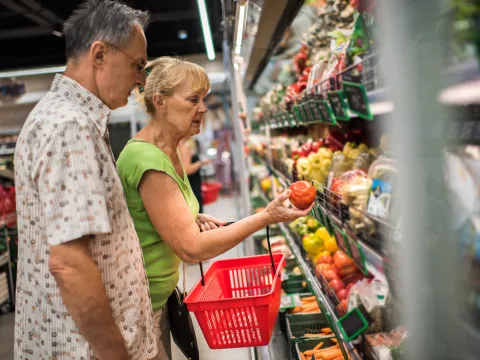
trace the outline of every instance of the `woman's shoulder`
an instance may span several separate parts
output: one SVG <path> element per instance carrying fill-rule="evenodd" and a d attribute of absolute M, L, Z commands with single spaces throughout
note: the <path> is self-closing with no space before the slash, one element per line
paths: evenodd
<path fill-rule="evenodd" d="M 150 143 L 130 140 L 121 152 L 117 161 L 117 166 L 119 171 L 123 168 L 129 168 L 133 166 L 161 166 L 169 163 L 169 158 L 163 151 L 156 146 Z"/>

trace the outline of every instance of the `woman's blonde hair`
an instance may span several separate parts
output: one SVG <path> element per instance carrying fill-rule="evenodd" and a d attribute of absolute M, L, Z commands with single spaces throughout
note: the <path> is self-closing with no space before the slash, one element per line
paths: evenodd
<path fill-rule="evenodd" d="M 191 87 L 192 91 L 197 92 L 208 92 L 210 88 L 210 82 L 208 76 L 202 67 L 194 63 L 182 59 L 171 57 L 160 57 L 148 63 L 146 67 L 147 77 L 145 87 L 137 93 L 139 102 L 143 104 L 147 112 L 152 115 L 155 113 L 155 106 L 153 102 L 153 98 L 155 94 L 160 94 L 167 97 L 172 96 L 177 89 L 186 84 Z"/>

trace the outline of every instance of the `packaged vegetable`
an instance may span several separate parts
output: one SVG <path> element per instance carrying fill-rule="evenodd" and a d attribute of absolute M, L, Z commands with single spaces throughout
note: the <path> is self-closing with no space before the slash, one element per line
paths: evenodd
<path fill-rule="evenodd" d="M 388 219 L 391 207 L 391 202 L 398 173 L 395 167 L 395 161 L 384 156 L 381 156 L 378 160 L 373 163 L 369 172 L 369 176 L 372 180 L 372 185 L 368 203 L 367 212 L 371 215 L 384 219 Z"/>

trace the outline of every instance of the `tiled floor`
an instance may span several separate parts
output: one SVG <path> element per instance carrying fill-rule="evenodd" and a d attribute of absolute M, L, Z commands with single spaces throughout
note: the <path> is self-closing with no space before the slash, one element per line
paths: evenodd
<path fill-rule="evenodd" d="M 193 317 L 201 359 L 204 360 L 217 360 L 222 358 L 232 360 L 250 360 L 250 349 L 218 350 L 212 350 L 208 347 L 195 319 Z M 0 316 L 0 360 L 13 360 L 13 332 L 14 316 L 12 312 L 11 314 Z M 238 220 L 238 206 L 234 197 L 221 197 L 216 203 L 205 206 L 205 212 L 222 220 L 229 221 L 233 221 Z M 199 266 L 195 265 L 187 265 L 186 277 L 187 281 L 187 289 L 190 289 L 200 278 Z M 218 258 L 232 258 L 239 256 L 239 248 L 234 248 Z M 181 360 L 185 359 L 184 355 L 173 345 L 173 360 Z M 204 263 L 204 269 L 212 262 L 210 261 Z"/>

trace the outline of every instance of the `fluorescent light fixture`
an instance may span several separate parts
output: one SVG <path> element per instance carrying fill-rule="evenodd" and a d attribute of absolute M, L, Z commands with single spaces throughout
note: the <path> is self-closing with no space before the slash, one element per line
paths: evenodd
<path fill-rule="evenodd" d="M 54 35 L 61 38 L 63 35 L 62 33 L 56 30 L 53 30 L 52 33 Z"/>
<path fill-rule="evenodd" d="M 379 115 L 389 113 L 393 111 L 394 111 L 395 107 L 393 102 L 391 101 L 383 101 L 379 102 L 375 102 L 371 104 L 370 105 L 370 109 L 372 114 L 375 115 Z"/>
<path fill-rule="evenodd" d="M 210 26 L 208 16 L 207 9 L 205 4 L 205 0 L 197 0 L 197 3 L 201 21 L 203 35 L 206 48 L 207 56 L 209 60 L 215 60 L 215 54 Z"/>
<path fill-rule="evenodd" d="M 244 28 L 245 20 L 245 15 L 246 7 L 247 6 L 243 5 L 239 7 L 239 14 L 237 23 L 236 44 L 235 54 L 240 54 L 242 45 Z"/>
<path fill-rule="evenodd" d="M 66 66 L 58 66 L 54 67 L 40 68 L 35 69 L 17 70 L 10 71 L 0 72 L 0 78 L 4 78 L 17 77 L 35 75 L 50 74 L 64 72 L 66 68 Z"/>
<path fill-rule="evenodd" d="M 443 90 L 440 94 L 439 98 L 440 102 L 445 104 L 462 105 L 476 103 L 480 102 L 480 79 L 453 86 Z"/>

